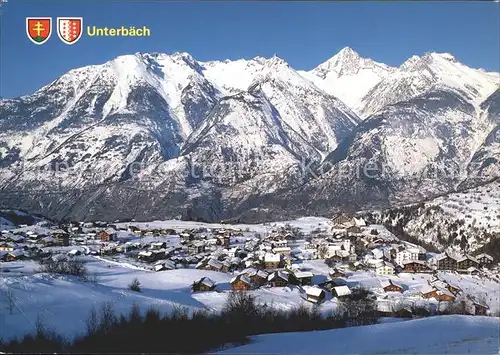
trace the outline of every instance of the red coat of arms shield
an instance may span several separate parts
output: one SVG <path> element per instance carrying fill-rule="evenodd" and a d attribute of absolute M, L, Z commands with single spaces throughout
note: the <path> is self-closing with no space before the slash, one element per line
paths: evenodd
<path fill-rule="evenodd" d="M 72 18 L 66 17 L 57 17 L 57 30 L 59 38 L 65 43 L 69 45 L 76 43 L 80 39 L 82 35 L 83 29 L 83 18 L 79 17 Z"/>
<path fill-rule="evenodd" d="M 50 38 L 52 26 L 52 19 L 49 17 L 40 17 L 36 18 L 32 17 L 26 17 L 26 32 L 29 39 L 34 43 L 40 45 L 46 42 Z"/>

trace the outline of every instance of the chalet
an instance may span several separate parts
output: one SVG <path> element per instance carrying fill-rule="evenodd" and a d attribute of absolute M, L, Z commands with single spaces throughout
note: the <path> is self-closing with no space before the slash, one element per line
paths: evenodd
<path fill-rule="evenodd" d="M 312 285 L 312 281 L 313 275 L 311 272 L 300 271 L 302 272 L 297 272 L 293 274 L 296 280 L 298 281 L 299 285 L 305 286 L 306 285 Z"/>
<path fill-rule="evenodd" d="M 150 251 L 140 251 L 138 254 L 138 259 L 141 260 L 148 261 L 152 261 L 153 259 L 153 253 Z"/>
<path fill-rule="evenodd" d="M 304 244 L 304 248 L 305 250 L 313 252 L 317 250 L 317 245 L 316 245 L 313 243 L 309 242 L 305 242 Z"/>
<path fill-rule="evenodd" d="M 272 243 L 274 248 L 284 248 L 288 247 L 288 241 L 286 239 L 283 239 L 275 241 Z"/>
<path fill-rule="evenodd" d="M 6 251 L 0 250 L 0 261 L 5 261 L 8 254 L 8 252 Z"/>
<path fill-rule="evenodd" d="M 374 259 L 383 259 L 384 255 L 384 254 L 383 250 L 376 248 L 372 250 L 371 249 L 371 254 L 372 254 Z"/>
<path fill-rule="evenodd" d="M 363 218 L 359 218 L 353 217 L 352 222 L 355 225 L 359 227 L 366 227 L 366 223 L 364 219 Z"/>
<path fill-rule="evenodd" d="M 77 249 L 74 249 L 68 252 L 68 256 L 72 256 L 72 257 L 81 255 L 82 253 L 81 251 Z"/>
<path fill-rule="evenodd" d="M 394 265 L 386 261 L 382 261 L 384 262 L 377 264 L 376 269 L 375 267 L 376 274 L 381 275 L 394 275 L 395 273 L 395 269 Z"/>
<path fill-rule="evenodd" d="M 56 244 L 60 246 L 69 246 L 70 242 L 69 241 L 70 238 L 69 233 L 68 233 L 61 229 L 53 230 L 51 234 L 54 239 L 54 244 Z"/>
<path fill-rule="evenodd" d="M 160 249 L 158 250 L 152 250 L 152 259 L 154 260 L 158 260 L 166 257 L 166 249 Z"/>
<path fill-rule="evenodd" d="M 281 271 L 275 271 L 269 275 L 267 279 L 269 284 L 273 287 L 285 287 L 289 284 L 289 279 L 288 274 L 285 273 Z"/>
<path fill-rule="evenodd" d="M 440 288 L 433 286 L 428 286 L 424 287 L 421 291 L 421 296 L 426 299 L 434 298 L 435 300 L 440 301 L 452 301 L 456 298 L 455 297 L 450 291 L 444 288 Z"/>
<path fill-rule="evenodd" d="M 156 262 L 154 266 L 155 271 L 172 270 L 176 269 L 176 266 L 174 262 L 170 260 L 161 260 L 157 262 Z"/>
<path fill-rule="evenodd" d="M 150 245 L 150 249 L 153 250 L 158 250 L 164 248 L 166 248 L 166 242 L 155 242 L 157 243 L 153 243 Z"/>
<path fill-rule="evenodd" d="M 326 295 L 325 291 L 318 287 L 309 286 L 305 286 L 307 287 L 304 287 L 306 295 L 306 300 L 313 303 L 318 304 L 324 301 Z"/>
<path fill-rule="evenodd" d="M 46 237 L 46 235 L 36 234 L 37 233 L 27 234 L 28 240 L 28 242 L 32 242 L 35 243 L 40 239 L 44 237 Z"/>
<path fill-rule="evenodd" d="M 484 316 L 488 315 L 489 307 L 489 306 L 482 302 L 479 302 L 475 300 L 472 300 L 472 310 L 474 315 Z"/>
<path fill-rule="evenodd" d="M 268 273 L 262 270 L 259 270 L 254 273 L 249 275 L 248 275 L 253 285 L 259 287 L 265 284 L 268 276 Z"/>
<path fill-rule="evenodd" d="M 262 270 L 259 270 L 255 268 L 252 267 L 245 269 L 240 273 L 246 275 L 250 280 L 253 286 L 259 287 L 265 284 L 266 281 L 268 276 L 268 273 Z"/>
<path fill-rule="evenodd" d="M 457 269 L 457 259 L 445 253 L 446 254 L 442 254 L 437 257 L 437 266 L 438 270 L 452 271 L 456 271 Z"/>
<path fill-rule="evenodd" d="M 361 233 L 361 229 L 360 227 L 356 225 L 351 225 L 353 226 L 350 226 L 346 228 L 346 232 L 350 234 L 356 234 Z"/>
<path fill-rule="evenodd" d="M 140 230 L 137 226 L 131 225 L 130 224 L 127 228 L 127 231 L 131 233 L 136 233 L 140 232 Z"/>
<path fill-rule="evenodd" d="M 215 238 L 207 238 L 206 240 L 206 244 L 209 246 L 216 246 L 217 244 L 217 239 Z"/>
<path fill-rule="evenodd" d="M 403 266 L 405 262 L 410 261 L 414 261 L 419 260 L 419 252 L 420 252 L 418 248 L 411 248 L 409 249 L 405 249 L 397 251 L 396 252 L 395 258 L 395 262 L 400 265 Z"/>
<path fill-rule="evenodd" d="M 342 257 L 335 252 L 330 255 L 329 254 L 325 260 L 325 262 L 332 263 L 337 263 L 342 261 Z M 319 255 L 318 258 L 321 258 Z"/>
<path fill-rule="evenodd" d="M 264 256 L 264 264 L 266 269 L 276 269 L 282 266 L 282 255 L 280 254 L 266 253 Z"/>
<path fill-rule="evenodd" d="M 334 270 L 330 270 L 329 275 L 333 278 L 345 278 L 346 275 L 345 274 L 343 271 L 336 269 L 332 269 Z"/>
<path fill-rule="evenodd" d="M 196 241 L 194 242 L 188 246 L 188 250 L 190 254 L 197 254 L 204 253 L 205 251 L 205 243 L 201 241 Z"/>
<path fill-rule="evenodd" d="M 403 307 L 399 309 L 397 309 L 389 314 L 388 316 L 392 316 L 398 318 L 402 318 L 409 319 L 413 318 L 413 314 L 412 310 L 407 307 Z"/>
<path fill-rule="evenodd" d="M 204 277 L 199 280 L 194 282 L 191 287 L 192 292 L 204 292 L 211 291 L 215 289 L 216 285 L 214 281 L 207 277 Z"/>
<path fill-rule="evenodd" d="M 108 233 L 108 231 L 100 231 L 98 234 L 98 238 L 102 241 L 106 242 L 110 242 L 114 240 L 114 234 Z"/>
<path fill-rule="evenodd" d="M 347 214 L 340 213 L 335 215 L 334 215 L 331 220 L 334 226 L 342 226 L 343 224 L 351 222 L 352 218 L 351 216 Z"/>
<path fill-rule="evenodd" d="M 0 251 L 4 251 L 8 252 L 12 251 L 16 248 L 16 244 L 11 242 L 6 243 L 4 242 L 5 243 L 0 243 Z"/>
<path fill-rule="evenodd" d="M 194 240 L 194 234 L 188 231 L 185 231 L 181 233 L 180 234 L 181 239 L 185 240 L 186 241 L 190 241 Z"/>
<path fill-rule="evenodd" d="M 336 286 L 331 289 L 332 295 L 335 297 L 340 298 L 345 297 L 351 295 L 351 291 L 348 286 L 344 285 L 340 286 Z"/>
<path fill-rule="evenodd" d="M 221 271 L 224 272 L 229 272 L 231 269 L 233 265 L 231 261 L 232 260 L 226 259 L 222 262 L 222 266 Z"/>
<path fill-rule="evenodd" d="M 282 260 L 283 260 L 283 267 L 289 269 L 291 268 L 292 262 L 293 260 L 291 256 L 289 255 L 285 255 Z"/>
<path fill-rule="evenodd" d="M 449 291 L 454 295 L 456 295 L 462 292 L 461 288 L 457 285 L 452 284 L 448 283 L 447 282 L 445 288 Z"/>
<path fill-rule="evenodd" d="M 477 260 L 480 266 L 488 266 L 492 264 L 494 260 L 494 258 L 487 254 L 483 253 L 476 256 L 476 260 Z"/>
<path fill-rule="evenodd" d="M 346 284 L 342 281 L 338 280 L 327 279 L 317 285 L 320 287 L 328 291 L 332 292 L 333 288 L 337 286 L 343 286 Z"/>
<path fill-rule="evenodd" d="M 230 237 L 227 235 L 218 235 L 216 239 L 216 245 L 220 245 L 224 247 L 225 248 L 229 248 L 230 244 Z"/>
<path fill-rule="evenodd" d="M 478 261 L 474 258 L 470 256 L 467 255 L 457 260 L 457 271 L 461 273 L 467 273 L 467 269 L 471 267 L 478 267 L 479 265 Z"/>
<path fill-rule="evenodd" d="M 24 251 L 21 249 L 17 249 L 9 252 L 8 253 L 5 258 L 6 261 L 15 261 L 24 259 L 25 255 L 24 256 Z"/>
<path fill-rule="evenodd" d="M 388 280 L 386 281 L 382 281 L 380 282 L 381 286 L 385 293 L 386 292 L 397 292 L 402 293 L 403 291 L 403 287 L 399 285 L 393 283 L 392 280 Z"/>
<path fill-rule="evenodd" d="M 241 259 L 246 258 L 249 254 L 250 253 L 246 250 L 243 250 L 239 248 L 234 252 L 234 257 L 241 258 Z"/>
<path fill-rule="evenodd" d="M 82 232 L 82 228 L 80 226 L 77 226 L 69 228 L 69 232 L 73 234 L 78 234 Z"/>
<path fill-rule="evenodd" d="M 117 245 L 113 244 L 110 244 L 105 246 L 99 250 L 100 254 L 105 255 L 109 255 L 117 253 Z M 153 259 L 152 257 L 151 259 L 147 261 L 152 261 Z"/>
<path fill-rule="evenodd" d="M 221 271 L 223 267 L 223 263 L 214 258 L 210 258 L 206 263 L 203 268 L 203 269 L 211 271 Z"/>
<path fill-rule="evenodd" d="M 19 243 L 23 243 L 25 239 L 25 237 L 20 235 L 9 235 L 7 239 L 8 240 L 12 242 Z"/>
<path fill-rule="evenodd" d="M 56 244 L 56 240 L 55 238 L 51 236 L 49 236 L 42 238 L 40 241 L 41 244 L 47 247 L 48 246 L 52 246 Z"/>
<path fill-rule="evenodd" d="M 274 254 L 289 255 L 291 254 L 291 248 L 289 247 L 277 247 L 273 249 L 273 252 Z"/>
<path fill-rule="evenodd" d="M 469 267 L 467 270 L 467 274 L 476 276 L 479 275 L 480 275 L 480 270 L 475 267 Z"/>
<path fill-rule="evenodd" d="M 425 262 L 418 260 L 406 260 L 402 263 L 403 267 L 403 271 L 407 273 L 430 273 L 431 269 L 429 268 Z"/>
<path fill-rule="evenodd" d="M 239 274 L 230 281 L 231 287 L 233 291 L 246 291 L 251 289 L 251 282 L 249 278 L 245 275 L 243 274 Z"/>

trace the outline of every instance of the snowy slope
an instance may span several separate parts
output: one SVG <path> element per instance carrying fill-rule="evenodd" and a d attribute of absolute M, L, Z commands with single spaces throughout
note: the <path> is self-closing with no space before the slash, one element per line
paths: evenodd
<path fill-rule="evenodd" d="M 448 194 L 414 205 L 394 208 L 373 214 L 377 223 L 386 223 L 403 228 L 407 233 L 424 242 L 435 245 L 441 249 L 449 246 L 463 252 L 472 252 L 490 242 L 496 243 L 494 235 L 500 233 L 500 181 L 495 181 L 479 187 Z"/>
<path fill-rule="evenodd" d="M 487 131 L 487 135 L 472 157 L 467 168 L 468 172 L 468 177 L 464 184 L 465 186 L 472 185 L 478 181 L 483 181 L 489 178 L 493 178 L 497 176 L 500 169 L 500 87 L 482 103 L 480 108 L 484 115 L 488 118 L 491 123 L 491 130 Z"/>
<path fill-rule="evenodd" d="M 443 353 L 458 354 L 472 353 L 481 354 L 497 354 L 499 347 L 499 334 L 500 320 L 496 318 L 461 316 L 440 316 L 431 318 L 335 330 L 295 333 L 260 335 L 253 338 L 251 344 L 225 350 L 220 354 L 305 354 L 309 355 L 318 354 L 377 354 L 386 353 L 409 354 L 439 354 Z"/>
<path fill-rule="evenodd" d="M 0 327 L 3 338 L 20 336 L 35 329 L 36 320 L 40 316 L 46 325 L 70 338 L 85 331 L 85 321 L 92 306 L 98 307 L 104 302 L 111 302 L 116 312 L 127 313 L 135 302 L 143 311 L 152 306 L 163 312 L 168 312 L 177 306 L 185 306 L 189 310 L 204 309 L 217 312 L 221 310 L 228 296 L 230 287 L 229 282 L 234 275 L 203 270 L 184 269 L 156 272 L 143 270 L 137 262 L 132 265 L 126 262 L 109 260 L 87 256 L 82 257 L 91 276 L 96 282 L 83 282 L 71 277 L 50 275 L 36 272 L 40 265 L 31 261 L 5 263 L 0 265 L 0 305 L 5 309 L 5 291 L 10 290 L 14 297 L 15 306 L 12 313 L 5 311 L 0 312 Z M 375 292 L 380 288 L 380 282 L 389 278 L 409 289 L 403 294 L 398 294 L 386 301 L 397 303 L 404 299 L 410 302 L 422 302 L 428 306 L 430 301 L 418 299 L 413 295 L 433 276 L 427 275 L 401 274 L 397 276 L 384 277 L 376 276 L 369 272 L 354 272 L 346 281 L 350 287 L 359 285 L 370 288 Z M 459 286 L 468 294 L 484 298 L 494 314 L 499 311 L 499 300 L 498 282 L 476 278 L 472 276 L 441 273 L 440 277 Z M 304 294 L 296 287 L 275 287 L 249 291 L 260 302 L 285 310 L 294 308 L 301 305 L 312 306 L 304 298 Z M 324 280 L 330 268 L 322 260 L 302 261 L 299 266 L 312 272 L 317 275 L 312 282 Z M 191 293 L 190 286 L 202 277 L 208 277 L 217 283 L 216 291 Z M 322 314 L 329 314 L 338 308 L 337 300 L 328 295 L 326 301 L 321 304 L 319 309 Z M 129 291 L 128 285 L 136 278 L 141 282 L 141 293 Z"/>
<path fill-rule="evenodd" d="M 311 196 L 311 213 L 324 213 L 324 205 L 331 203 L 331 211 L 344 201 L 343 207 L 353 209 L 365 209 L 370 207 L 369 203 L 380 206 L 401 202 L 409 203 L 454 190 L 469 180 L 473 180 L 469 187 L 486 182 L 499 176 L 495 156 L 482 155 L 478 150 L 485 149 L 494 153 L 498 144 L 495 134 L 498 124 L 492 111 L 482 109 L 483 105 L 470 98 L 468 93 L 440 86 L 435 89 L 408 100 L 387 105 L 365 120 L 326 158 L 322 167 L 317 174 L 318 178 L 303 186 L 299 192 L 301 197 Z M 486 101 L 491 105 L 497 102 L 496 95 Z"/>
<path fill-rule="evenodd" d="M 204 175 L 210 174 L 211 181 L 222 184 L 232 184 L 250 179 L 260 175 L 265 171 L 269 174 L 278 174 L 282 173 L 291 166 L 298 163 L 298 157 L 304 154 L 313 158 L 318 153 L 303 139 L 289 136 L 285 130 L 282 118 L 262 92 L 253 94 L 239 94 L 223 99 L 202 124 L 189 138 L 183 149 L 182 155 L 190 155 L 194 165 L 207 168 Z M 246 120 L 240 120 L 243 115 Z"/>
<path fill-rule="evenodd" d="M 427 53 L 422 56 L 413 56 L 405 62 L 396 70 L 386 77 L 364 96 L 362 100 L 362 115 L 366 117 L 377 112 L 384 107 L 388 105 L 406 101 L 432 91 L 442 90 L 449 91 L 462 96 L 470 103 L 478 105 L 497 89 L 500 82 L 499 74 L 478 69 L 469 68 L 461 63 L 449 53 Z"/>
<path fill-rule="evenodd" d="M 266 95 L 269 101 L 276 109 L 285 123 L 288 134 L 296 134 L 302 138 L 310 141 L 315 148 L 324 153 L 334 149 L 340 140 L 350 132 L 358 122 L 357 116 L 343 103 L 319 88 L 292 68 L 281 58 L 275 56 L 269 59 L 258 57 L 251 60 L 244 60 L 203 63 L 204 69 L 203 74 L 227 95 L 231 95 L 236 93 L 261 89 Z"/>
<path fill-rule="evenodd" d="M 5 307 L 4 291 L 10 289 L 14 296 L 15 308 L 12 314 L 4 311 L 0 312 L 0 326 L 2 337 L 7 338 L 23 335 L 34 330 L 37 317 L 40 316 L 47 325 L 66 336 L 72 337 L 85 331 L 85 321 L 92 306 L 98 307 L 104 302 L 111 302 L 117 313 L 128 313 L 134 302 L 144 311 L 149 307 L 155 307 L 163 313 L 172 311 L 175 306 L 185 306 L 189 310 L 203 309 L 217 311 L 221 310 L 228 296 L 229 282 L 234 275 L 203 270 L 183 269 L 157 272 L 147 271 L 122 263 L 105 261 L 95 258 L 86 257 L 88 261 L 86 265 L 90 275 L 95 275 L 97 283 L 83 282 L 71 277 L 60 277 L 36 273 L 39 265 L 33 262 L 12 262 L 0 268 L 0 304 Z M 265 302 L 281 309 L 289 309 L 301 305 L 304 301 L 303 296 L 297 288 L 276 288 L 251 291 L 259 302 Z M 208 277 L 218 284 L 217 291 L 192 293 L 189 286 L 202 277 Z M 141 293 L 129 291 L 128 286 L 135 277 L 141 282 Z M 335 307 L 335 302 L 327 302 L 330 310 Z M 11 271 L 7 273 L 2 271 L 7 268 Z"/>
<path fill-rule="evenodd" d="M 120 180 L 128 166 L 134 162 L 149 165 L 178 156 L 180 145 L 211 107 L 219 94 L 198 72 L 197 63 L 188 55 L 183 53 L 169 54 L 137 54 L 122 56 L 104 64 L 72 70 L 54 82 L 42 88 L 32 95 L 13 100 L 5 100 L 0 103 L 2 110 L 0 145 L 4 150 L 0 162 L 8 169 L 2 170 L 9 184 L 16 186 L 29 184 L 35 180 L 45 180 L 46 184 L 59 184 L 80 187 L 90 183 L 101 183 L 110 179 Z M 57 182 L 51 171 L 58 170 L 58 164 L 73 172 L 59 172 Z"/>

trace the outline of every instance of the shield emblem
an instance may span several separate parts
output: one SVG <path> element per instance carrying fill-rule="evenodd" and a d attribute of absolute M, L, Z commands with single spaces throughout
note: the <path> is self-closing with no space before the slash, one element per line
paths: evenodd
<path fill-rule="evenodd" d="M 72 18 L 66 17 L 57 17 L 57 30 L 59 38 L 66 44 L 71 45 L 77 42 L 81 38 L 83 30 L 83 18 L 79 17 Z"/>
<path fill-rule="evenodd" d="M 52 25 L 52 19 L 49 17 L 36 17 L 38 18 L 30 17 L 26 17 L 26 32 L 29 39 L 34 43 L 40 45 L 44 43 L 49 39 L 51 35 Z"/>

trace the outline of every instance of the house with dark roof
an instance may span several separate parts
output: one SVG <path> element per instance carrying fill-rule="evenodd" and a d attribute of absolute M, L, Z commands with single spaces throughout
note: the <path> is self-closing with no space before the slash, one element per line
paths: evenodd
<path fill-rule="evenodd" d="M 194 282 L 191 287 L 192 292 L 204 292 L 211 291 L 215 289 L 216 285 L 214 281 L 207 277 L 204 277 L 199 280 Z"/>

